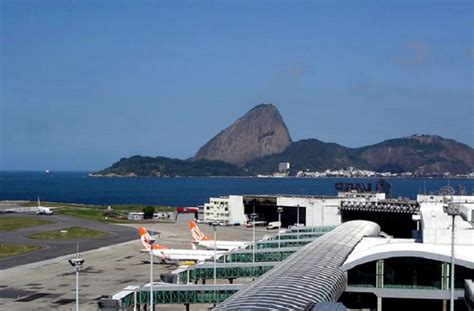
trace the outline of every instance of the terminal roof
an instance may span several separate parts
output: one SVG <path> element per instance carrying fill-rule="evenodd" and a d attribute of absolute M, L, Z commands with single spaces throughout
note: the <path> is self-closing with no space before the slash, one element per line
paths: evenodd
<path fill-rule="evenodd" d="M 215 310 L 303 310 L 320 302 L 331 301 L 336 301 L 343 292 L 346 284 L 346 277 L 344 272 L 339 268 L 363 236 L 371 236 L 380 234 L 380 228 L 376 223 L 365 221 L 351 221 L 345 223 L 311 243 L 305 246 L 261 277 L 216 307 Z"/>

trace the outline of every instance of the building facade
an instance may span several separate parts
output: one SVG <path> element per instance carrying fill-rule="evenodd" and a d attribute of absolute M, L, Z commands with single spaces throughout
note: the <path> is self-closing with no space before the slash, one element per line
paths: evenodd
<path fill-rule="evenodd" d="M 221 223 L 225 225 L 231 224 L 230 220 L 229 201 L 229 197 L 210 197 L 209 203 L 205 203 L 203 209 L 203 220 L 206 222 L 211 222 L 216 221 Z"/>

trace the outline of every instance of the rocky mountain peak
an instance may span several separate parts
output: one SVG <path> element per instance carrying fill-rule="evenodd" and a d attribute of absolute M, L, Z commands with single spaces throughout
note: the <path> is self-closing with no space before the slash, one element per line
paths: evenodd
<path fill-rule="evenodd" d="M 219 160 L 241 166 L 254 159 L 264 156 L 283 152 L 286 148 L 292 142 L 287 128 L 277 108 L 272 104 L 260 104 L 253 108 L 227 128 L 219 133 L 203 146 L 199 150 L 193 159 L 198 160 L 202 159 L 213 160 Z"/>

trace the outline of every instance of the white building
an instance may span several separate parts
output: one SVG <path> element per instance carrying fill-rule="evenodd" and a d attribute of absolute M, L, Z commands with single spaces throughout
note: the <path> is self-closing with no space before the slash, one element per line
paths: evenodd
<path fill-rule="evenodd" d="M 451 195 L 447 196 L 437 195 L 418 195 L 417 200 L 420 204 L 421 221 L 423 233 L 423 243 L 451 245 L 451 232 L 452 218 L 443 211 L 443 206 L 453 203 L 459 208 L 461 218 L 456 216 L 455 223 L 455 236 L 457 245 L 474 245 L 474 230 L 472 224 L 472 220 L 474 208 L 474 196 L 467 196 Z"/>
<path fill-rule="evenodd" d="M 288 162 L 281 162 L 283 163 L 279 163 L 278 169 L 280 173 L 285 173 L 289 171 L 290 167 L 290 163 Z"/>
<path fill-rule="evenodd" d="M 203 214 L 204 221 L 220 221 L 226 224 L 244 224 L 248 221 L 246 214 L 252 214 L 251 203 L 249 207 L 249 200 L 267 199 L 272 200 L 272 204 L 257 207 L 256 213 L 263 217 L 266 222 L 278 221 L 277 207 L 283 207 L 282 219 L 291 219 L 291 226 L 298 221 L 296 215 L 299 209 L 300 215 L 300 222 L 305 222 L 307 226 L 324 226 L 339 225 L 342 221 L 339 208 L 342 200 L 350 198 L 353 201 L 359 201 L 363 202 L 381 200 L 385 199 L 385 193 L 367 193 L 363 194 L 347 193 L 338 197 L 330 196 L 303 196 L 281 195 L 270 196 L 236 195 L 231 195 L 228 197 L 210 198 L 210 202 L 204 205 Z"/>
<path fill-rule="evenodd" d="M 222 222 L 224 224 L 231 224 L 230 220 L 229 203 L 229 197 L 222 197 L 214 198 L 210 197 L 209 203 L 204 203 L 203 216 L 203 220 L 207 222 L 216 221 Z"/>
<path fill-rule="evenodd" d="M 127 219 L 131 221 L 139 221 L 144 219 L 144 213 L 142 212 L 132 212 L 128 213 Z"/>

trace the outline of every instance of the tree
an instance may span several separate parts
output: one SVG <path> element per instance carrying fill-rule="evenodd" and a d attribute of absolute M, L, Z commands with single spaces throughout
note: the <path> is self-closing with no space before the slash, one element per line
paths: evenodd
<path fill-rule="evenodd" d="M 153 218 L 153 215 L 155 211 L 155 208 L 152 206 L 147 206 L 142 209 L 142 210 L 144 214 L 144 219 L 149 219 Z"/>

